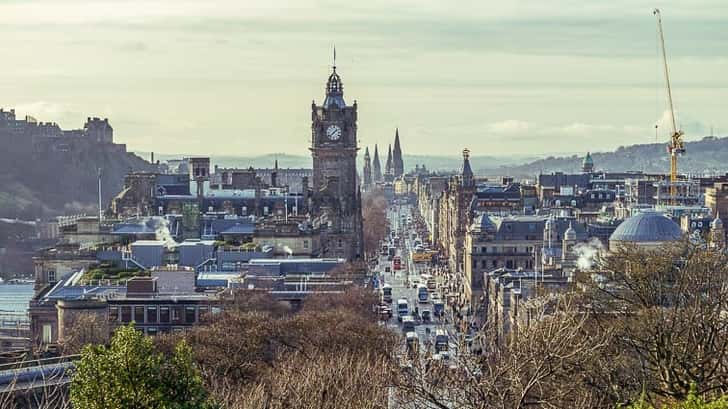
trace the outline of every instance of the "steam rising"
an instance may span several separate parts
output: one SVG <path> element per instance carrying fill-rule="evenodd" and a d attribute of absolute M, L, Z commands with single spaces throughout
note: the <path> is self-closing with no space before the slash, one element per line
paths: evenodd
<path fill-rule="evenodd" d="M 166 247 L 172 249 L 170 248 L 176 247 L 177 243 L 173 238 L 170 232 L 169 227 L 169 222 L 167 219 L 160 217 L 154 217 L 151 219 L 156 221 L 155 230 L 156 239 L 164 242 Z"/>
<path fill-rule="evenodd" d="M 579 270 L 588 271 L 592 269 L 597 261 L 600 254 L 606 251 L 600 240 L 596 238 L 592 238 L 589 242 L 583 243 L 579 243 L 574 247 L 574 251 L 578 258 L 576 264 Z"/>

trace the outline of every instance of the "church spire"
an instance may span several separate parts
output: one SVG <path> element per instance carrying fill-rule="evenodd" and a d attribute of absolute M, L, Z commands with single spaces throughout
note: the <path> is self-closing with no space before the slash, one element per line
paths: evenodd
<path fill-rule="evenodd" d="M 393 177 L 393 173 L 392 152 L 392 147 L 390 143 L 388 150 L 388 154 L 385 169 L 385 176 L 391 179 Z"/>
<path fill-rule="evenodd" d="M 382 177 L 381 164 L 379 158 L 378 152 L 378 148 L 377 144 L 375 144 L 374 153 L 372 164 L 372 168 L 373 174 L 372 173 L 373 181 L 374 182 L 380 182 L 382 181 Z"/>
<path fill-rule="evenodd" d="M 395 178 L 403 175 L 404 171 L 404 168 L 402 156 L 402 151 L 401 149 L 398 128 L 396 128 L 394 145 L 393 154 L 393 164 L 392 162 L 393 169 L 393 175 Z"/>

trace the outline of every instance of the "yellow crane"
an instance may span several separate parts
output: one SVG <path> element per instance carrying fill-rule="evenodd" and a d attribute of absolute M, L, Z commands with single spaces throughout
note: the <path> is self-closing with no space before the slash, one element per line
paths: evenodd
<path fill-rule="evenodd" d="M 669 106 L 669 111 L 671 130 L 671 138 L 667 148 L 671 160 L 670 181 L 670 200 L 672 205 L 676 205 L 678 172 L 677 167 L 678 156 L 685 152 L 685 150 L 682 138 L 683 132 L 677 129 L 672 97 L 664 38 L 661 15 L 659 9 L 654 9 L 653 13 L 657 19 L 658 28 L 660 39 L 664 70 L 665 79 Z"/>

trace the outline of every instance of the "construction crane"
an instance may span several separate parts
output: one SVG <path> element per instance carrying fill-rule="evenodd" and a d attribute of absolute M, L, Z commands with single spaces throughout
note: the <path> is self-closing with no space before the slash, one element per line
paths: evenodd
<path fill-rule="evenodd" d="M 653 13 L 657 19 L 658 28 L 660 39 L 664 70 L 665 79 L 669 106 L 669 111 L 671 130 L 671 138 L 667 148 L 670 158 L 671 163 L 670 178 L 670 201 L 672 205 L 676 205 L 678 172 L 677 165 L 679 155 L 683 154 L 685 150 L 682 138 L 683 132 L 677 129 L 670 84 L 669 73 L 666 54 L 661 15 L 659 9 L 654 9 Z"/>

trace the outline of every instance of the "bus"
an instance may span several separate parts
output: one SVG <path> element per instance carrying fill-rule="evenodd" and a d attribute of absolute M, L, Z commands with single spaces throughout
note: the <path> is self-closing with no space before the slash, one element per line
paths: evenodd
<path fill-rule="evenodd" d="M 402 321 L 402 320 L 404 316 L 408 315 L 409 311 L 408 303 L 407 299 L 399 299 L 397 302 L 398 321 Z"/>
<path fill-rule="evenodd" d="M 434 302 L 433 306 L 434 312 L 433 310 L 434 315 L 438 317 L 442 317 L 444 314 L 444 303 L 441 301 L 438 301 Z"/>
<path fill-rule="evenodd" d="M 424 285 L 418 285 L 418 299 L 420 303 L 426 303 L 428 300 L 429 293 L 427 287 Z"/>
<path fill-rule="evenodd" d="M 435 335 L 435 349 L 436 353 L 443 351 L 448 351 L 448 336 L 447 332 L 443 329 L 437 329 Z"/>
<path fill-rule="evenodd" d="M 406 336 L 406 341 L 407 349 L 411 356 L 416 356 L 418 350 L 419 342 L 419 338 L 416 332 L 412 331 L 406 333 L 405 338 Z"/>
<path fill-rule="evenodd" d="M 382 294 L 382 300 L 387 303 L 391 303 L 392 301 L 392 287 L 388 284 L 384 284 L 381 290 Z"/>
<path fill-rule="evenodd" d="M 415 321 L 413 317 L 408 315 L 404 316 L 402 321 L 403 325 L 402 327 L 402 331 L 406 333 L 409 332 L 414 332 L 415 330 Z"/>
<path fill-rule="evenodd" d="M 394 270 L 398 270 L 402 269 L 401 261 L 401 257 L 399 256 L 394 256 L 393 259 L 392 264 L 393 262 L 393 268 Z"/>

